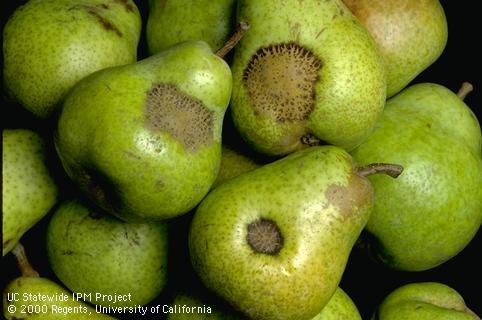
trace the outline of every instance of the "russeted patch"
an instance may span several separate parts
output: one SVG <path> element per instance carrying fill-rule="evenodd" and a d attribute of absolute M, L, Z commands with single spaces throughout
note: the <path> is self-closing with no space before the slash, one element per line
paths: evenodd
<path fill-rule="evenodd" d="M 315 85 L 319 78 L 319 71 L 322 65 L 320 60 L 309 50 L 294 43 L 272 45 L 259 49 L 251 58 L 243 74 L 243 80 L 252 107 L 257 114 L 269 114 L 274 115 L 275 119 L 280 122 L 291 121 L 302 121 L 307 119 L 314 108 L 315 102 Z"/>
<path fill-rule="evenodd" d="M 190 96 L 182 92 L 173 84 L 162 84 L 155 84 L 147 94 L 146 110 L 145 115 L 146 123 L 148 128 L 153 131 L 164 132 L 168 133 L 171 137 L 180 142 L 185 148 L 193 151 L 197 151 L 201 145 L 208 145 L 212 142 L 213 120 L 213 114 L 201 101 Z"/>

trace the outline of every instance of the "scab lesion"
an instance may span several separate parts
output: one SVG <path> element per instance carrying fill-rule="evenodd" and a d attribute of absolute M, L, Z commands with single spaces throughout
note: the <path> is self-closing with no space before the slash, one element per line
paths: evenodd
<path fill-rule="evenodd" d="M 201 101 L 183 92 L 175 84 L 159 83 L 154 85 L 147 93 L 145 108 L 145 123 L 147 128 L 154 132 L 163 132 L 167 133 L 173 138 L 179 142 L 188 150 L 195 152 L 202 146 L 209 146 L 212 142 L 214 117 L 213 112 L 206 107 Z"/>
<path fill-rule="evenodd" d="M 315 92 L 315 86 L 319 79 L 319 72 L 322 66 L 321 60 L 316 55 L 306 48 L 293 42 L 272 45 L 258 49 L 252 56 L 243 73 L 243 82 L 247 92 L 251 106 L 256 114 L 270 114 L 279 122 L 306 121 L 314 108 L 316 99 Z"/>

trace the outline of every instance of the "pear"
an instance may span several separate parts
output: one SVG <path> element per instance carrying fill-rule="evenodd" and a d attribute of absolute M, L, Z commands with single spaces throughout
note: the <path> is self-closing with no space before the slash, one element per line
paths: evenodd
<path fill-rule="evenodd" d="M 368 219 L 372 205 L 372 187 L 363 176 L 381 171 L 396 175 L 400 173 L 400 167 L 392 165 L 378 165 L 355 168 L 351 156 L 341 148 L 330 146 L 319 146 L 298 151 L 282 159 L 241 175 L 222 184 L 210 192 L 197 208 L 190 227 L 189 246 L 192 266 L 205 286 L 252 319 L 276 320 L 295 319 L 310 319 L 317 315 L 327 303 L 336 290 L 352 247 Z"/>
<path fill-rule="evenodd" d="M 220 160 L 222 121 L 231 95 L 231 72 L 226 62 L 212 52 L 208 45 L 201 41 L 187 41 L 134 64 L 106 69 L 85 78 L 76 85 L 66 99 L 59 119 L 56 137 L 57 150 L 66 171 L 92 201 L 105 210 L 125 220 L 157 220 L 171 218 L 185 213 L 192 209 L 208 192 L 218 173 Z"/>
<path fill-rule="evenodd" d="M 219 185 L 225 182 L 234 178 L 239 175 L 253 170 L 262 166 L 264 161 L 261 159 L 257 159 L 246 153 L 236 148 L 223 143 L 222 147 L 220 169 L 217 177 L 211 188 L 214 188 Z"/>
<path fill-rule="evenodd" d="M 405 285 L 396 289 L 387 296 L 377 310 L 373 318 L 381 320 L 403 320 L 407 319 L 430 320 L 479 320 L 480 318 L 469 309 L 467 307 L 461 295 L 454 289 L 444 284 L 433 282 L 423 282 L 421 283 L 414 283 Z"/>
<path fill-rule="evenodd" d="M 322 310 L 319 314 L 310 320 L 362 320 L 361 316 L 356 306 L 349 296 L 339 287 L 338 287 L 326 306 Z"/>
<path fill-rule="evenodd" d="M 3 31 L 4 82 L 7 92 L 27 109 L 40 118 L 48 118 L 75 83 L 93 72 L 108 67 L 136 62 L 137 46 L 140 35 L 141 24 L 140 15 L 136 6 L 132 0 L 31 0 L 19 7 L 9 19 Z"/>
<path fill-rule="evenodd" d="M 314 0 L 259 1 L 251 0 L 241 0 L 238 7 L 238 19 L 248 22 L 252 27 L 236 48 L 232 66 L 233 78 L 233 91 L 231 104 L 233 120 L 243 138 L 257 151 L 270 155 L 284 155 L 306 146 L 319 144 L 323 141 L 350 150 L 357 146 L 368 137 L 383 109 L 386 95 L 385 71 L 382 58 L 371 37 L 341 1 L 337 0 L 318 1 Z"/>
<path fill-rule="evenodd" d="M 23 275 L 11 281 L 4 290 L 3 297 L 3 312 L 5 319 L 10 320 L 22 319 L 37 320 L 99 320 L 116 319 L 97 311 L 97 310 L 77 299 L 75 295 L 51 280 L 43 277 L 39 277 L 38 273 L 32 268 L 27 259 L 23 247 L 18 243 L 12 252 L 16 255 Z"/>
<path fill-rule="evenodd" d="M 27 129 L 4 129 L 2 140 L 3 151 L 2 156 L 2 223 L 2 251 L 3 255 L 7 254 L 15 245 L 26 231 L 36 224 L 39 220 L 45 216 L 57 201 L 58 189 L 56 184 L 47 165 L 46 144 L 43 138 L 35 132 Z"/>
<path fill-rule="evenodd" d="M 351 153 L 358 163 L 365 164 L 373 161 L 392 162 L 399 163 L 405 168 L 404 172 L 395 183 L 381 176 L 369 177 L 376 191 L 374 208 L 366 229 L 373 237 L 374 241 L 369 243 L 377 258 L 388 266 L 396 269 L 410 271 L 422 271 L 438 266 L 458 254 L 473 238 L 482 223 L 482 178 L 481 133 L 477 119 L 468 106 L 455 94 L 443 86 L 427 83 L 410 86 L 388 101 L 383 115 L 373 135 Z"/>
<path fill-rule="evenodd" d="M 47 230 L 47 251 L 50 264 L 52 269 L 59 279 L 72 291 L 91 294 L 87 300 L 94 304 L 115 307 L 130 307 L 147 304 L 157 296 L 165 286 L 167 274 L 167 229 L 164 223 L 141 224 L 137 223 L 126 223 L 108 215 L 100 215 L 76 201 L 69 201 L 60 205 L 52 217 Z"/>
<path fill-rule="evenodd" d="M 218 0 L 214 1 L 206 0 L 199 0 L 195 1 L 189 0 L 164 1 L 154 0 L 149 0 L 149 13 L 147 24 L 146 35 L 148 47 L 150 54 L 155 54 L 175 44 L 188 40 L 201 40 L 207 42 L 213 51 L 220 49 L 228 39 L 232 31 L 232 20 L 234 19 L 235 7 L 235 0 Z"/>
<path fill-rule="evenodd" d="M 387 96 L 391 97 L 403 89 L 419 74 L 437 60 L 444 50 L 448 36 L 448 29 L 446 17 L 443 8 L 438 0 L 342 0 L 370 33 L 376 42 L 385 62 L 387 73 Z"/>

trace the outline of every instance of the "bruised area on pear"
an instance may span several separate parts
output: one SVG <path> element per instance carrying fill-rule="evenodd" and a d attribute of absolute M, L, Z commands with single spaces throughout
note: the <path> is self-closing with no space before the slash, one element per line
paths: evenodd
<path fill-rule="evenodd" d="M 147 93 L 147 97 L 145 113 L 146 124 L 149 129 L 155 131 L 167 132 L 172 137 L 181 143 L 185 148 L 196 152 L 200 146 L 207 146 L 212 143 L 213 131 L 213 112 L 206 107 L 201 101 L 190 96 L 179 90 L 175 85 L 169 84 L 157 84 Z"/>

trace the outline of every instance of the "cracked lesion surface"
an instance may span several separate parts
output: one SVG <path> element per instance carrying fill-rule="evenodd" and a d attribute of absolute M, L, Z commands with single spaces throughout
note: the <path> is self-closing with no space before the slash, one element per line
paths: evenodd
<path fill-rule="evenodd" d="M 254 251 L 258 253 L 262 253 L 270 255 L 275 255 L 282 249 L 284 241 L 283 237 L 279 228 L 276 223 L 270 220 L 266 219 L 259 219 L 247 225 L 247 241 L 250 246 Z"/>
<path fill-rule="evenodd" d="M 214 120 L 213 112 L 208 109 L 201 101 L 190 96 L 180 90 L 173 84 L 162 84 L 155 84 L 147 94 L 145 110 L 145 119 L 147 128 L 155 132 L 166 132 L 173 138 L 179 142 L 187 149 L 195 152 L 202 146 L 206 146 L 211 144 L 213 135 L 213 124 Z"/>
<path fill-rule="evenodd" d="M 261 48 L 252 56 L 243 74 L 243 80 L 250 102 L 255 114 L 267 114 L 274 117 L 278 122 L 295 121 L 303 121 L 307 119 L 314 108 L 315 102 L 315 85 L 319 79 L 319 71 L 323 64 L 311 51 L 294 43 L 284 43 Z"/>

